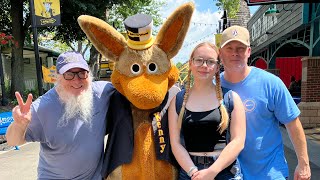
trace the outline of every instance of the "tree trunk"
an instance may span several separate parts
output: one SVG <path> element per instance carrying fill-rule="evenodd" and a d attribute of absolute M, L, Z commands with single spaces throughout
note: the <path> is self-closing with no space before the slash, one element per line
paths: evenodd
<path fill-rule="evenodd" d="M 94 80 L 98 80 L 99 78 L 99 65 L 98 61 L 99 53 L 93 45 L 90 50 L 90 55 L 89 64 L 91 72 L 94 78 Z"/>
<path fill-rule="evenodd" d="M 13 46 L 12 48 L 11 69 L 11 89 L 10 94 L 11 98 L 14 98 L 14 93 L 17 91 L 23 93 L 24 89 L 25 89 L 24 80 L 24 73 L 23 52 L 24 38 L 23 23 L 23 0 L 10 0 L 11 6 L 12 28 L 12 34 L 15 39 L 18 43 L 18 46 Z"/>

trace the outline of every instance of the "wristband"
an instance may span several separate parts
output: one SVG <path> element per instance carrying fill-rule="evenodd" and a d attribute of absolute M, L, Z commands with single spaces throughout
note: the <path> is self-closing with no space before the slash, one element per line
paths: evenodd
<path fill-rule="evenodd" d="M 192 175 L 191 176 L 192 171 L 196 169 L 197 170 L 198 170 L 197 166 L 192 166 L 187 173 L 187 174 L 190 178 Z"/>

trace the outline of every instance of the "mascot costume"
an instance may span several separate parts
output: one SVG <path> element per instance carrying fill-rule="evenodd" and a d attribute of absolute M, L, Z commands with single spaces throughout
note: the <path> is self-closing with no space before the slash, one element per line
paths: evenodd
<path fill-rule="evenodd" d="M 115 62 L 115 67 L 111 76 L 112 83 L 117 90 L 112 96 L 109 109 L 107 127 L 108 139 L 105 151 L 105 158 L 102 170 L 102 174 L 106 179 L 127 180 L 131 179 L 140 180 L 168 180 L 177 178 L 177 171 L 174 165 L 176 162 L 172 154 L 170 146 L 168 124 L 168 119 L 166 110 L 171 99 L 177 92 L 171 92 L 172 87 L 178 78 L 178 69 L 172 64 L 171 60 L 178 52 L 182 45 L 188 29 L 194 8 L 193 3 L 186 3 L 175 10 L 166 21 L 163 25 L 155 39 L 152 35 L 152 19 L 149 15 L 139 14 L 127 18 L 124 22 L 127 32 L 128 39 L 126 40 L 124 36 L 104 21 L 91 16 L 83 15 L 78 18 L 79 25 L 99 52 L 110 60 Z"/>

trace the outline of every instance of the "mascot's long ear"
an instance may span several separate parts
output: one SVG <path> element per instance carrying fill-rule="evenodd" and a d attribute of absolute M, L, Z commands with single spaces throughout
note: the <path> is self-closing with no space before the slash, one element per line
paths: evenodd
<path fill-rule="evenodd" d="M 78 17 L 78 22 L 81 28 L 100 53 L 106 57 L 114 61 L 117 61 L 120 55 L 123 51 L 124 50 L 126 45 L 126 41 L 122 34 L 118 32 L 111 26 L 104 21 L 94 17 L 86 15 L 82 15 Z"/>
<path fill-rule="evenodd" d="M 176 55 L 180 49 L 182 45 L 188 29 L 193 11 L 194 11 L 194 4 L 190 2 L 185 4 L 181 6 L 173 12 L 162 27 L 158 34 L 156 39 L 155 44 L 156 45 L 160 48 L 167 54 L 168 58 L 169 59 L 170 59 Z"/>

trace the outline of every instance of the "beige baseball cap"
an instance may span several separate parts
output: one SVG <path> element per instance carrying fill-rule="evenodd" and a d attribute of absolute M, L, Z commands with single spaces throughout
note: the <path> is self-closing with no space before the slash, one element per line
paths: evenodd
<path fill-rule="evenodd" d="M 227 44 L 228 43 L 232 41 L 238 41 L 246 45 L 246 46 L 250 46 L 250 37 L 249 32 L 246 28 L 239 26 L 234 25 L 234 26 L 229 27 L 223 31 L 221 39 L 221 48 Z"/>

